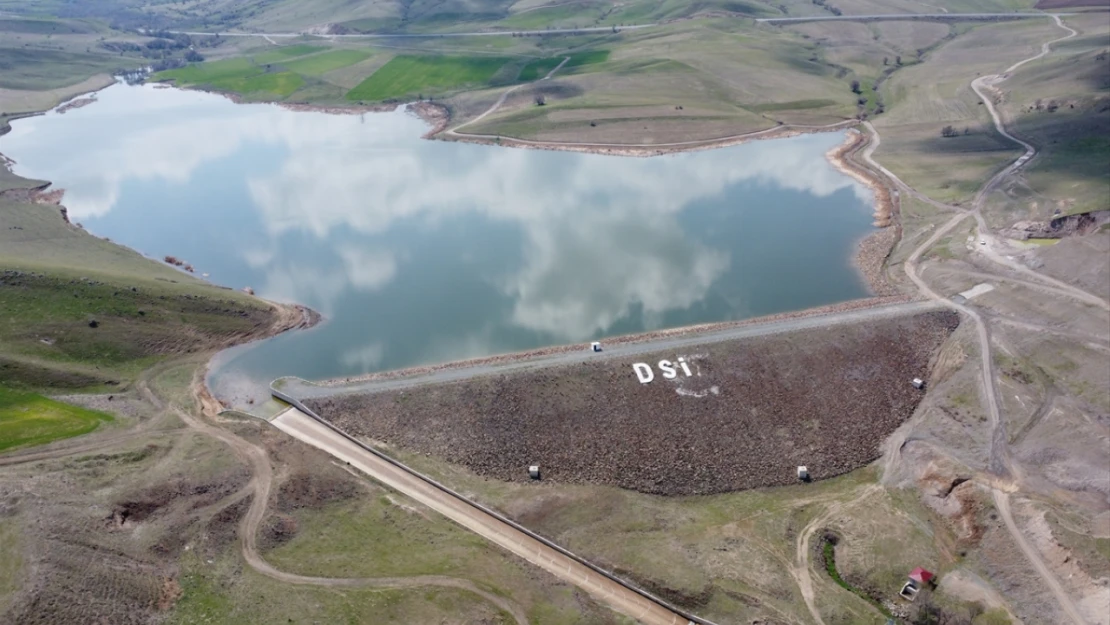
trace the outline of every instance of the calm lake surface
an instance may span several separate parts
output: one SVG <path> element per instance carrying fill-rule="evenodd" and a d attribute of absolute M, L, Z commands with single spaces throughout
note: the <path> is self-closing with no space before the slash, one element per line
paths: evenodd
<path fill-rule="evenodd" d="M 304 304 L 323 313 L 327 322 L 313 330 L 288 334 L 223 356 L 212 379 L 218 393 L 287 374 L 318 380 L 690 324 L 739 319 L 866 297 L 867 288 L 851 261 L 857 240 L 871 231 L 870 192 L 829 166 L 823 153 L 843 140 L 843 133 L 825 133 L 662 157 L 630 158 L 425 141 L 426 124 L 405 112 L 341 115 L 289 111 L 273 105 L 239 105 L 209 93 L 119 85 L 101 91 L 94 105 L 14 122 L 12 133 L 0 139 L 0 152 L 16 160 L 15 172 L 63 187 L 70 218 L 95 233 L 159 258 L 168 254 L 186 260 L 216 283 L 237 288 L 252 286 L 261 297 Z"/>

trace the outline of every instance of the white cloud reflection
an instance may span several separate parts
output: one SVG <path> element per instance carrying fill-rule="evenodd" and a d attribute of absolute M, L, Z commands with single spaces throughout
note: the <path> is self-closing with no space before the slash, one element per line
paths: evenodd
<path fill-rule="evenodd" d="M 416 140 L 424 125 L 403 113 L 342 116 L 287 111 L 273 105 L 234 106 L 219 96 L 174 90 L 118 86 L 101 93 L 98 104 L 36 121 L 18 122 L 0 149 L 19 160 L 18 173 L 60 181 L 71 216 L 77 221 L 107 214 L 118 200 L 125 180 L 159 180 L 171 185 L 190 183 L 198 167 L 234 154 L 249 144 L 264 146 L 267 154 L 281 154 L 281 165 L 248 175 L 247 191 L 268 231 L 240 253 L 242 261 L 267 276 L 259 292 L 274 298 L 314 302 L 326 313 L 347 288 L 374 292 L 387 286 L 400 272 L 394 252 L 346 243 L 334 248 L 344 272 L 302 264 L 278 247 L 281 234 L 302 234 L 329 246 L 332 235 L 384 234 L 404 219 L 428 223 L 462 214 L 477 214 L 518 227 L 524 236 L 522 265 L 497 281 L 498 288 L 514 302 L 509 322 L 567 340 L 579 340 L 608 328 L 638 306 L 646 320 L 660 319 L 663 312 L 686 308 L 703 299 L 730 264 L 729 255 L 687 237 L 676 216 L 692 202 L 718 197 L 736 181 L 757 180 L 823 197 L 848 187 L 867 201 L 869 192 L 829 166 L 810 140 L 769 141 L 728 152 L 736 158 L 699 158 L 698 153 L 648 159 L 556 155 L 528 150 L 439 145 Z M 380 344 L 345 354 L 351 365 L 369 367 L 382 357 Z M 123 133 L 96 131 L 98 118 L 114 118 L 113 129 L 125 118 L 132 131 Z M 86 145 L 60 156 L 57 146 L 76 139 Z"/>

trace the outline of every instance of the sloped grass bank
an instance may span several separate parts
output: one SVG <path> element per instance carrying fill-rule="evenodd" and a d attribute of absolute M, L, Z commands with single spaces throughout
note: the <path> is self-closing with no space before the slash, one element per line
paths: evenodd
<path fill-rule="evenodd" d="M 85 409 L 55 401 L 37 394 L 12 390 L 0 385 L 0 452 L 19 447 L 43 444 L 88 433 L 96 429 L 100 424 L 114 420 L 110 415 Z"/>

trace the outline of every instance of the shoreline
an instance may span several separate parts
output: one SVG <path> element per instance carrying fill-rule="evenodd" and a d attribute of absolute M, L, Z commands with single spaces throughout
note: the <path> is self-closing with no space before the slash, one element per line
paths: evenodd
<path fill-rule="evenodd" d="M 406 104 L 408 109 L 433 127 L 422 138 L 437 140 L 497 146 L 621 156 L 646 157 L 715 149 L 739 145 L 758 140 L 782 139 L 807 134 L 838 131 L 859 125 L 859 120 L 849 119 L 824 126 L 801 126 L 785 124 L 764 129 L 735 135 L 676 143 L 648 144 L 602 144 L 582 142 L 563 142 L 522 139 L 504 136 L 461 133 L 446 129 L 451 120 L 450 110 L 442 104 L 428 101 L 419 101 Z"/>
<path fill-rule="evenodd" d="M 857 242 L 856 253 L 853 258 L 853 264 L 864 277 L 873 293 L 878 296 L 898 293 L 898 289 L 887 279 L 885 272 L 886 262 L 901 238 L 902 231 L 896 199 L 885 182 L 885 178 L 856 160 L 856 156 L 870 144 L 869 135 L 852 128 L 848 131 L 845 141 L 827 152 L 825 156 L 835 169 L 859 182 L 872 191 L 874 200 L 874 225 L 878 230 L 862 238 Z"/>
<path fill-rule="evenodd" d="M 851 260 L 872 293 L 871 297 L 817 307 L 736 321 L 715 322 L 608 338 L 607 343 L 623 344 L 649 341 L 664 337 L 695 334 L 768 321 L 811 316 L 894 303 L 914 301 L 915 297 L 903 294 L 886 280 L 884 273 L 886 260 L 900 238 L 895 201 L 881 177 L 851 158 L 867 144 L 867 136 L 852 127 L 860 122 L 853 119 L 822 127 L 779 126 L 740 135 L 674 144 L 614 146 L 532 141 L 500 137 L 489 137 L 449 133 L 450 111 L 442 104 L 426 101 L 407 103 L 353 106 L 349 107 L 300 103 L 269 102 L 287 110 L 345 115 L 395 111 L 401 106 L 431 126 L 422 138 L 490 145 L 638 157 L 646 157 L 727 147 L 758 140 L 778 139 L 820 132 L 848 131 L 844 143 L 826 152 L 825 157 L 835 169 L 871 189 L 874 195 L 875 227 L 880 229 L 859 240 Z M 324 386 L 335 386 L 351 382 L 393 378 L 481 364 L 488 364 L 532 358 L 549 354 L 585 349 L 588 344 L 574 343 L 462 360 L 312 382 Z M 323 319 L 318 313 L 300 304 L 281 304 L 258 297 L 278 311 L 278 318 L 266 332 L 230 347 L 236 347 L 275 336 L 287 331 L 315 327 Z M 237 95 L 204 89 L 197 90 L 225 97 L 237 104 L 251 104 Z M 48 110 L 55 110 L 100 89 L 73 97 Z M 204 383 L 205 392 L 222 405 Z M 61 198 L 51 197 L 51 204 L 61 204 Z M 204 280 L 217 288 L 227 288 Z M 23 116 L 41 115 L 44 111 Z M 96 102 L 94 98 L 84 104 Z"/>

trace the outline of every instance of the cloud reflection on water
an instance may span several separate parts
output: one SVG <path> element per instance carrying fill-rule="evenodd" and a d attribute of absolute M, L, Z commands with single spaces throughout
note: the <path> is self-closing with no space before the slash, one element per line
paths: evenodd
<path fill-rule="evenodd" d="M 669 311 L 685 309 L 702 300 L 730 266 L 732 255 L 688 235 L 678 216 L 693 204 L 721 198 L 731 184 L 752 181 L 824 197 L 846 188 L 870 202 L 869 192 L 827 165 L 811 136 L 730 149 L 731 158 L 701 158 L 695 153 L 648 159 L 561 154 L 479 146 L 452 146 L 414 140 L 424 129 L 422 122 L 403 113 L 340 116 L 290 111 L 268 105 L 234 106 L 218 96 L 175 90 L 116 86 L 100 94 L 101 104 L 75 110 L 49 123 L 18 123 L 0 147 L 19 158 L 28 175 L 49 176 L 67 189 L 65 202 L 77 222 L 107 216 L 120 199 L 122 186 L 134 181 L 160 181 L 172 186 L 194 184 L 197 170 L 257 145 L 278 163 L 246 175 L 246 194 L 264 231 L 244 242 L 237 261 L 258 273 L 260 295 L 305 302 L 329 313 L 350 292 L 380 293 L 405 276 L 406 260 L 423 252 L 390 235 L 402 224 L 433 227 L 460 216 L 478 216 L 520 231 L 521 264 L 485 278 L 512 303 L 505 322 L 565 341 L 583 340 L 638 312 L 649 329 Z M 381 362 L 386 349 L 378 338 L 363 347 L 349 346 L 343 360 L 369 368 Z M 489 326 L 455 337 L 452 350 L 481 353 Z M 129 132 L 96 133 L 95 124 L 111 118 L 128 120 Z M 70 154 L 34 147 L 65 144 L 54 132 L 88 144 Z M 307 243 L 331 252 L 306 258 L 294 248 Z M 737 211 L 775 208 L 737 206 Z"/>

